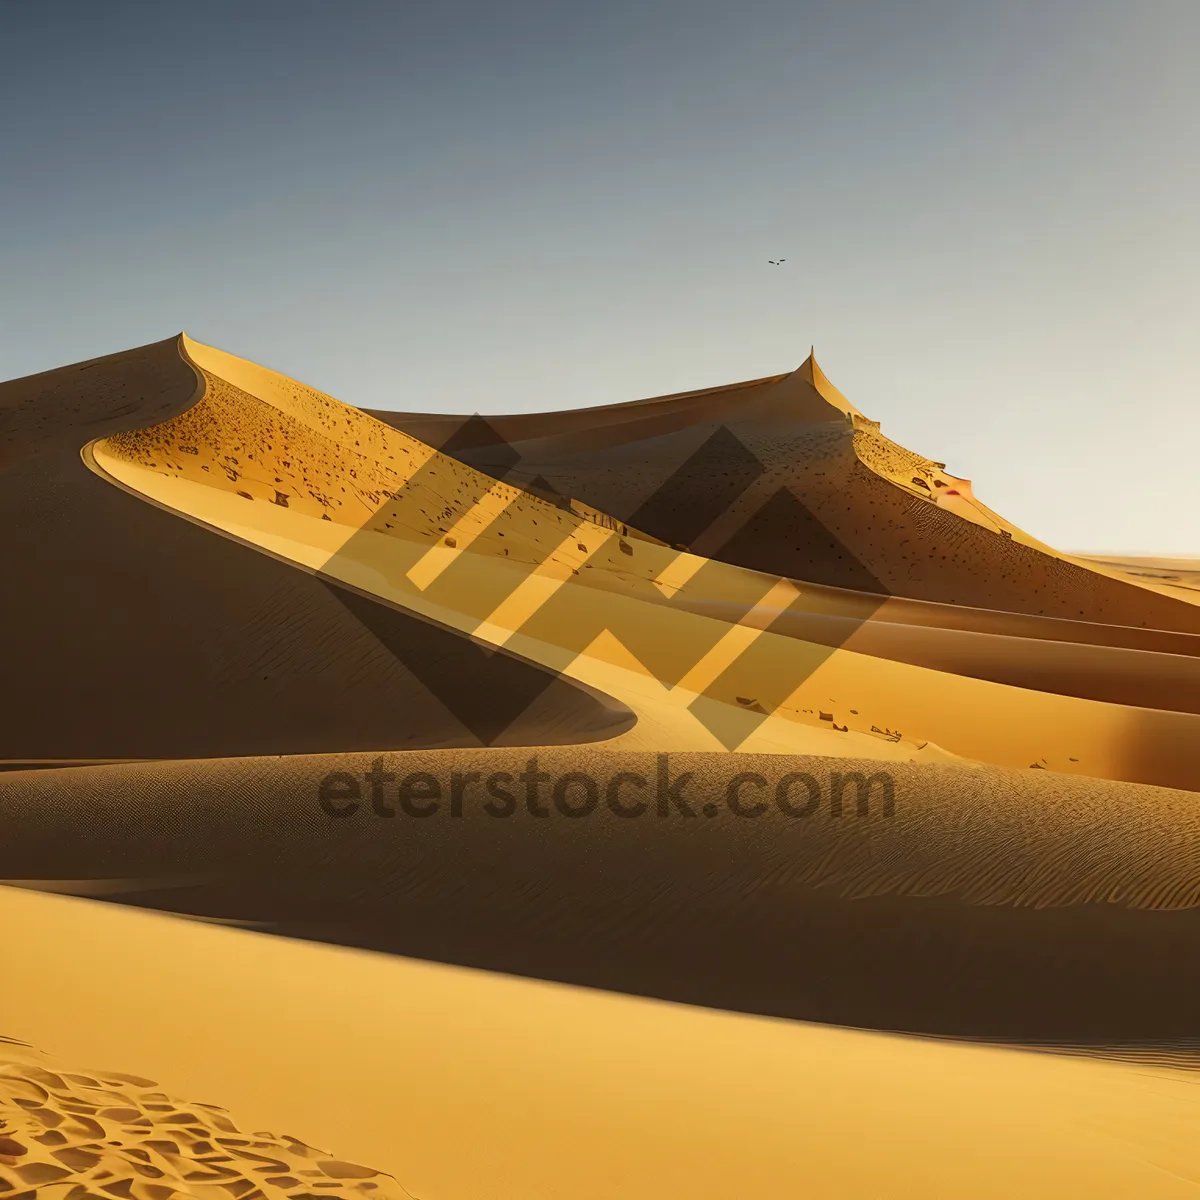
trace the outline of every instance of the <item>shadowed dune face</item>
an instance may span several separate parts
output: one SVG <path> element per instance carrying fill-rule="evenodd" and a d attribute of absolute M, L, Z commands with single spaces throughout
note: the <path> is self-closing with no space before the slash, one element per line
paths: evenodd
<path fill-rule="evenodd" d="M 969 482 L 892 442 L 835 390 L 811 358 L 791 375 L 604 408 L 487 418 L 494 443 L 457 446 L 454 439 L 469 418 L 376 411 L 373 415 L 495 475 L 524 480 L 540 479 L 561 493 L 575 496 L 672 544 L 681 543 L 708 557 L 794 579 L 866 592 L 1091 622 L 1200 632 L 1200 613 L 1189 605 L 1070 561 L 1012 526 L 976 500 Z"/>
<path fill-rule="evenodd" d="M 347 589 L 338 600 L 406 663 L 405 643 L 382 635 L 375 623 L 405 612 L 520 655 L 615 700 L 640 721 L 622 747 L 670 750 L 734 749 L 917 761 L 959 756 L 1011 768 L 1037 768 L 1172 787 L 1198 787 L 1195 635 L 938 605 L 805 585 L 674 549 L 594 510 L 587 515 L 515 488 L 285 377 L 189 341 L 186 347 L 207 381 L 203 401 L 170 421 L 100 440 L 92 447 L 96 468 L 111 482 Z M 491 684 L 482 650 L 465 694 L 478 711 L 459 718 L 478 728 L 491 707 L 510 731 L 538 687 Z M 432 691 L 450 676 L 409 664 Z M 1144 756 L 1132 742 L 1152 728 L 1156 753 Z M 860 419 L 817 399 L 843 423 Z M 1123 654 L 1131 643 L 1168 654 Z M 1174 602 L 1123 584 L 1156 604 Z"/>
<path fill-rule="evenodd" d="M 1096 641 L 1060 640 L 1054 635 L 1071 632 L 1054 623 L 1016 633 L 913 624 L 878 619 L 880 613 L 867 620 L 833 612 L 791 610 L 762 615 L 763 626 L 775 633 L 952 674 L 1122 705 L 1200 714 L 1200 637 L 1166 634 L 1162 650 L 1103 644 L 1102 638 L 1123 639 L 1123 627 L 1090 627 Z M 728 605 L 696 603 L 695 611 L 716 615 L 730 610 Z"/>
<path fill-rule="evenodd" d="M 0 888 L 7 969 L 44 986 L 4 995 L 11 1025 L 75 1063 L 116 1064 L 163 1082 L 164 1093 L 221 1101 L 245 1128 L 282 1129 L 336 1153 L 339 1160 L 385 1168 L 415 1197 L 500 1200 L 656 1200 L 681 1196 L 702 1200 L 779 1200 L 781 1195 L 955 1197 L 1008 1200 L 1015 1195 L 1188 1200 L 1196 1167 L 1195 1131 L 1200 1105 L 1195 1078 L 1141 1052 L 1135 1064 L 834 1028 L 658 1002 L 278 938 L 73 898 Z M 81 983 L 103 978 L 106 1007 L 80 1005 Z M 72 944 L 72 955 L 46 956 L 46 944 Z"/>
<path fill-rule="evenodd" d="M 1196 794 L 1030 773 L 769 755 L 656 755 L 567 748 L 537 752 L 534 807 L 527 791 L 530 751 L 467 751 L 121 766 L 10 774 L 0 784 L 0 800 L 10 838 L 0 850 L 0 878 L 348 945 L 721 1008 L 880 1029 L 1074 1043 L 1109 1043 L 1195 1037 L 1200 966 L 1200 798 Z M 622 806 L 647 805 L 636 817 L 620 816 L 605 799 L 615 778 Z M 414 788 L 416 816 L 400 799 L 405 780 Z M 594 781 L 598 800 L 588 812 L 587 782 Z"/>
<path fill-rule="evenodd" d="M 479 421 L 387 415 L 396 429 L 290 379 L 183 338 L 0 386 L 0 536 L 21 582 L 0 600 L 0 645 L 17 696 L 0 734 L 0 773 L 0 900 L 15 983 L 0 986 L 32 1041 L 68 1040 L 80 1022 L 129 1069 L 202 1081 L 170 1090 L 247 1098 L 344 1139 L 347 1155 L 403 1172 L 420 1156 L 420 1196 L 780 1196 L 802 1185 L 830 1195 L 1184 1194 L 1194 1173 L 1194 1087 L 1167 1070 L 1196 1060 L 1200 914 L 1200 625 L 1183 580 L 1145 582 L 1126 563 L 1089 566 L 1038 544 L 975 501 L 968 483 L 890 442 L 809 363 L 794 375 L 605 409 Z M 391 1179 L 281 1135 L 243 1134 L 213 1105 L 182 1105 L 141 1077 L 63 1071 L 0 1043 L 0 1197 L 125 1198 L 398 1195 Z M 1129 1067 L 807 1024 L 1128 1053 L 1156 1083 Z M 694 1131 L 732 1094 L 759 1114 L 698 1146 Z M 889 1145 L 866 1157 L 844 1140 L 865 1124 Z M 162 758 L 63 769 L 54 762 Z"/>
<path fill-rule="evenodd" d="M 21 697 L 0 725 L 0 761 L 196 757 L 411 745 L 476 745 L 498 738 L 535 744 L 610 736 L 629 725 L 629 713 L 535 666 L 475 645 L 436 625 L 379 605 L 365 625 L 329 584 L 179 518 L 98 478 L 80 458 L 87 442 L 183 415 L 202 402 L 203 382 L 172 340 L 0 386 L 0 544 L 11 585 L 0 596 L 0 647 L 6 674 Z M 481 697 L 442 702 L 423 680 L 462 679 L 475 659 L 485 659 L 499 688 L 521 688 L 531 696 L 518 725 L 497 729 Z"/>
<path fill-rule="evenodd" d="M 0 384 L 0 465 L 6 466 L 40 455 L 46 472 L 62 465 L 53 457 L 64 453 L 76 457 L 87 440 L 110 435 L 126 428 L 152 424 L 175 417 L 198 401 L 202 393 L 202 378 L 179 352 L 177 337 L 157 343 Z"/>

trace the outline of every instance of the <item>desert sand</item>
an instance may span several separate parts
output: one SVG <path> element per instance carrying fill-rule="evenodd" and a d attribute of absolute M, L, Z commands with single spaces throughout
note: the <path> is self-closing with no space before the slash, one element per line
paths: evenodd
<path fill-rule="evenodd" d="M 1151 583 L 1167 594 L 1172 594 L 1196 603 L 1194 596 L 1186 596 L 1188 592 L 1200 592 L 1200 559 L 1127 555 L 1123 556 L 1101 556 L 1076 554 L 1076 558 L 1083 559 L 1107 571 L 1116 570 L 1142 584 Z"/>
<path fill-rule="evenodd" d="M 184 337 L 0 385 L 2 533 L 22 587 L 6 589 L 0 637 L 22 699 L 0 727 L 0 927 L 6 931 L 0 1087 L 0 1195 L 224 1196 L 337 1193 L 455 1197 L 744 1196 L 1191 1195 L 1200 1183 L 1194 1140 L 1200 866 L 1200 612 L 1190 564 L 1066 555 L 1036 541 L 981 504 L 967 481 L 891 442 L 828 381 L 811 356 L 793 375 L 597 409 L 482 419 L 360 411 L 281 375 Z M 522 780 L 540 779 L 498 819 L 489 779 Z M 637 820 L 611 801 L 645 799 Z M 417 810 L 403 781 L 421 779 Z"/>
<path fill-rule="evenodd" d="M 471 646 L 392 610 L 378 612 L 374 636 L 320 582 L 114 489 L 85 467 L 80 451 L 93 438 L 186 411 L 200 400 L 205 384 L 172 340 L 2 385 L 0 393 L 0 493 L 5 553 L 22 586 L 4 589 L 5 669 L 20 683 L 21 703 L 10 707 L 0 728 L 0 761 L 148 759 L 234 754 L 267 754 L 398 745 L 479 745 L 463 718 L 491 733 L 486 703 L 457 702 L 457 716 L 435 702 L 417 676 L 459 678 L 471 656 Z M 600 702 L 551 679 L 541 707 L 529 712 L 538 739 L 574 741 L 605 735 L 624 718 Z M 528 669 L 504 656 L 492 668 L 504 687 L 522 688 Z M 69 681 L 44 666 L 50 662 L 72 663 Z M 404 650 L 398 654 L 383 649 L 378 635 Z"/>
<path fill-rule="evenodd" d="M 973 494 L 971 482 L 891 441 L 832 385 L 812 355 L 792 374 L 606 407 L 469 420 L 464 416 L 374 412 L 376 417 L 484 470 L 510 472 L 515 480 L 538 480 L 558 491 L 579 497 L 674 544 L 685 543 L 703 555 L 807 581 L 887 595 L 1098 622 L 1200 631 L 1200 616 L 1151 600 L 1126 586 L 1130 577 L 1096 558 L 1083 563 L 1038 541 L 988 508 Z M 1142 575 L 1137 582 L 1156 591 L 1156 582 Z"/>
<path fill-rule="evenodd" d="M 4 1014 L 74 1068 L 114 1070 L 136 1061 L 166 1094 L 218 1103 L 242 1130 L 276 1130 L 349 1161 L 389 1171 L 412 1196 L 520 1200 L 531 1196 L 761 1198 L 803 1194 L 837 1197 L 1192 1196 L 1197 1183 L 1194 1133 L 1200 1102 L 1193 1075 L 1161 1065 L 975 1046 L 747 1017 L 283 940 L 73 899 L 12 891 L 1 896 L 11 969 L 28 982 Z M 62 986 L 103 977 L 104 986 L 90 1004 Z M 71 948 L 69 963 L 46 958 L 46 939 Z M 263 1172 L 254 1172 L 265 1195 L 276 1195 Z"/>
<path fill-rule="evenodd" d="M 1193 660 L 1177 654 L 1136 681 L 1142 704 L 1114 703 L 1110 672 L 1140 670 L 1108 647 L 1054 649 L 1083 682 L 1061 692 L 1028 687 L 1047 680 L 1046 650 L 1041 641 L 1002 642 L 925 634 L 905 661 L 850 649 L 855 635 L 877 650 L 894 628 L 877 635 L 861 612 L 852 612 L 833 642 L 777 633 L 764 615 L 805 613 L 805 582 L 711 560 L 593 522 L 479 471 L 312 390 L 188 340 L 185 350 L 209 381 L 203 399 L 172 421 L 95 441 L 87 455 L 96 472 L 172 511 L 391 605 L 501 648 L 618 701 L 638 718 L 615 745 L 654 750 L 733 750 L 861 756 L 896 762 L 961 757 L 1013 768 L 1033 767 L 1171 787 L 1200 788 Z M 1165 608 L 1182 631 L 1200 624 L 1200 611 L 1134 585 L 1098 576 L 1095 587 L 1143 607 L 1142 622 Z M 994 557 L 1007 555 L 1014 540 L 988 533 Z M 1005 672 L 998 681 L 980 660 L 990 656 Z M 1001 574 L 990 557 L 981 569 Z M 962 528 L 981 528 L 957 515 Z"/>
<path fill-rule="evenodd" d="M 0 1180 L 6 1193 L 76 1196 L 102 1194 L 147 1197 L 188 1194 L 193 1191 L 242 1196 L 254 1191 L 301 1195 L 405 1196 L 395 1181 L 374 1170 L 339 1160 L 292 1137 L 241 1131 L 218 1106 L 177 1100 L 158 1090 L 154 1081 L 120 1072 L 84 1073 L 65 1069 L 23 1043 L 0 1038 L 0 1103 L 9 1115 L 0 1119 Z"/>

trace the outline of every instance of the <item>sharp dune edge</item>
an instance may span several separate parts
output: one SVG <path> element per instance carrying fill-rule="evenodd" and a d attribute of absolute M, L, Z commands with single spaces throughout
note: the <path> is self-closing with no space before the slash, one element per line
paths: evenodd
<path fill-rule="evenodd" d="M 363 411 L 183 336 L 0 386 L 0 499 L 13 578 L 2 605 L 5 660 L 22 699 L 0 729 L 0 919 L 5 947 L 0 1068 L 0 1197 L 331 1195 L 517 1198 L 564 1196 L 1186 1196 L 1200 1189 L 1194 1059 L 1200 896 L 1200 614 L 1193 562 L 1059 554 L 975 500 L 968 482 L 888 441 L 808 360 L 795 374 L 599 409 L 473 420 Z M 347 816 L 332 819 L 316 801 L 328 773 L 427 773 L 447 798 L 472 771 L 520 773 L 534 756 L 547 778 L 688 775 L 693 816 L 624 820 L 601 806 L 586 820 L 485 817 L 468 789 L 462 819 L 390 817 L 368 789 Z M 752 802 L 802 771 L 818 787 L 808 816 L 738 819 L 722 801 L 739 773 Z"/>
<path fill-rule="evenodd" d="M 891 441 L 832 385 L 811 356 L 794 374 L 601 408 L 487 418 L 486 435 L 462 439 L 463 416 L 375 412 L 377 418 L 491 470 L 516 451 L 521 457 L 513 476 L 541 480 L 632 522 L 649 519 L 669 542 L 673 531 L 687 529 L 699 551 L 749 567 L 875 593 L 1084 620 L 1200 631 L 1197 615 L 1150 599 L 1127 586 L 1131 576 L 1103 557 L 1085 560 L 1053 550 L 999 516 L 974 497 L 971 482 Z M 729 456 L 732 442 L 758 459 L 749 468 L 751 484 L 705 523 L 706 499 L 715 491 L 736 492 Z M 653 495 L 663 460 L 680 468 L 667 495 Z M 1147 573 L 1138 574 L 1139 585 L 1179 598 Z"/>

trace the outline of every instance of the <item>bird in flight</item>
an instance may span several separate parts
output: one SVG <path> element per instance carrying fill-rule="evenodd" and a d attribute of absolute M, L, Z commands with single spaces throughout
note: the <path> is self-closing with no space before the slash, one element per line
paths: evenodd
<path fill-rule="evenodd" d="M 768 260 L 770 265 L 780 265 L 787 260 L 782 258 L 778 260 Z"/>

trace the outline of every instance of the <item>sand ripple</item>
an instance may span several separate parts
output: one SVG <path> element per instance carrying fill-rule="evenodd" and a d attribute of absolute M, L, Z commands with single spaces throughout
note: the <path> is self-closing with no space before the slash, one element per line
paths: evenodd
<path fill-rule="evenodd" d="M 287 1135 L 241 1131 L 224 1110 L 210 1104 L 185 1102 L 166 1095 L 149 1079 L 118 1072 L 81 1073 L 59 1069 L 23 1043 L 0 1039 L 0 1195 L 7 1200 L 110 1200 L 173 1200 L 184 1197 L 202 1200 L 246 1200 L 285 1196 L 295 1200 L 334 1200 L 338 1196 L 411 1197 L 391 1176 L 337 1158 Z"/>

